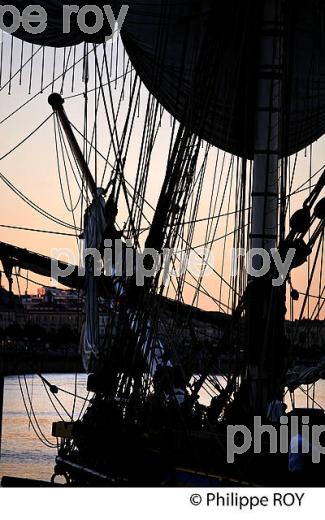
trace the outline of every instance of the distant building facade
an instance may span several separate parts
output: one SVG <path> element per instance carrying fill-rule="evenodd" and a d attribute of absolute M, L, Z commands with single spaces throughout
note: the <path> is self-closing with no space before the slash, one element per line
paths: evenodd
<path fill-rule="evenodd" d="M 14 295 L 10 295 L 8 291 L 0 287 L 0 329 L 4 331 L 9 327 L 16 322 L 16 316 L 20 306 L 19 298 Z"/>
<path fill-rule="evenodd" d="M 78 291 L 74 290 L 66 290 L 50 287 L 39 288 L 36 295 L 25 295 L 21 297 L 22 305 L 25 311 L 24 315 L 20 315 L 18 322 L 21 326 L 27 321 L 34 325 L 38 325 L 44 329 L 48 334 L 57 333 L 63 327 L 68 327 L 75 333 L 80 333 L 84 320 L 84 309 L 83 300 Z M 102 302 L 100 308 L 99 324 L 100 328 L 100 335 L 104 335 L 108 319 L 108 310 Z"/>
<path fill-rule="evenodd" d="M 65 290 L 52 287 L 40 287 L 34 295 L 27 294 L 20 297 L 11 294 L 0 286 L 0 331 L 4 332 L 11 327 L 13 331 L 17 325 L 22 330 L 28 325 L 39 327 L 50 337 L 63 331 L 69 329 L 75 336 L 79 336 L 84 320 L 84 305 L 83 298 L 77 290 Z M 174 326 L 175 338 L 179 337 L 179 355 L 184 354 L 197 343 L 197 357 L 203 358 L 217 347 L 227 326 L 229 316 L 218 312 L 208 312 L 196 310 L 195 315 L 191 310 L 191 328 L 185 313 L 184 317 L 178 316 L 178 324 L 175 324 L 175 313 L 164 312 L 160 318 L 159 331 L 160 337 L 168 343 L 168 338 L 164 338 Z M 305 351 L 320 353 L 325 350 L 325 320 L 304 320 L 296 322 L 286 321 L 287 334 L 292 346 L 297 349 L 297 353 Z M 110 311 L 109 304 L 102 301 L 100 305 L 99 320 L 99 332 L 101 337 L 105 336 Z M 243 337 L 239 344 L 245 343 Z M 193 341 L 193 332 L 195 336 L 195 341 Z"/>

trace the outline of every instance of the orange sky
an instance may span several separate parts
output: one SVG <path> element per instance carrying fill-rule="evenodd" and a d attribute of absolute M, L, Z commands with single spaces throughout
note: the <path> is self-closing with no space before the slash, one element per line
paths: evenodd
<path fill-rule="evenodd" d="M 40 206 L 66 222 L 73 223 L 72 215 L 67 210 L 63 201 L 57 171 L 53 123 L 51 118 L 39 131 L 13 153 L 0 161 L 0 172 L 8 178 L 15 186 Z M 8 94 L 8 86 L 0 92 L 1 101 L 0 116 L 1 120 L 26 101 L 28 105 L 0 126 L 1 157 L 15 146 L 43 121 L 52 112 L 46 100 L 52 89 L 46 90 L 34 99 L 31 97 L 40 90 L 41 76 L 41 51 L 34 60 L 31 95 L 28 94 L 30 78 L 30 68 L 26 66 L 21 87 L 17 76 L 12 82 L 11 95 Z M 4 224 L 58 231 L 71 232 L 67 229 L 49 221 L 26 205 L 1 182 L 0 199 L 0 223 Z M 75 238 L 5 229 L 0 228 L 0 240 L 33 250 L 50 256 L 52 248 L 70 248 L 77 253 L 77 242 Z M 149 178 L 147 196 L 150 203 L 155 206 L 165 171 L 170 134 L 170 117 L 166 114 L 154 149 Z M 136 119 L 126 171 L 126 178 L 132 183 L 135 176 L 140 143 L 143 127 L 143 116 L 146 105 L 146 92 L 141 95 L 140 117 Z M 208 216 L 214 166 L 217 154 L 216 149 L 211 152 L 204 185 L 198 218 L 203 218 Z M 80 96 L 66 101 L 65 107 L 71 120 L 81 131 L 84 121 L 83 97 Z M 301 152 L 297 164 L 297 173 L 293 189 L 302 184 L 309 177 L 310 163 L 310 150 Z M 109 136 L 103 106 L 100 106 L 98 122 L 98 147 L 105 155 L 109 145 Z M 324 137 L 313 145 L 311 169 L 313 173 L 325 164 Z M 220 279 L 216 276 L 211 274 L 203 279 L 203 284 L 209 292 L 219 298 Z M 293 273 L 294 286 L 303 292 L 306 286 L 307 270 L 304 266 Z M 222 240 L 213 247 L 213 267 L 220 271 L 222 258 Z M 48 50 L 46 55 L 45 84 L 52 78 L 53 50 Z M 227 242 L 223 276 L 229 281 L 231 238 Z M 195 246 L 202 243 L 206 227 L 206 222 L 197 226 L 194 242 Z M 76 73 L 75 93 L 83 92 L 84 86 L 81 80 L 81 67 L 77 66 Z M 218 310 L 213 302 L 203 295 L 199 301 L 199 306 L 211 310 Z M 8 80 L 9 62 L 9 53 L 5 51 L 5 59 L 2 78 L 2 85 Z M 15 51 L 13 63 L 13 71 L 17 70 L 20 57 L 20 44 L 15 40 Z M 72 76 L 69 72 L 65 78 L 64 97 L 71 95 L 71 86 Z M 292 198 L 292 209 L 299 208 L 307 192 Z M 89 95 L 89 129 L 94 118 L 93 95 Z M 70 171 L 73 202 L 77 200 L 79 192 Z M 56 75 L 61 74 L 63 50 L 57 53 L 57 66 Z M 226 219 L 221 219 L 216 236 L 221 236 L 225 232 Z M 118 221 L 122 226 L 126 216 L 125 207 L 121 206 Z M 227 198 L 222 208 L 218 203 L 216 213 L 228 211 Z M 311 292 L 317 295 L 319 282 L 318 274 Z M 91 67 L 89 89 L 94 85 L 94 71 Z M 221 297 L 226 304 L 228 297 L 228 291 L 225 286 Z M 186 289 L 186 299 L 191 302 L 192 289 Z M 116 101 L 120 91 L 121 81 L 119 81 L 114 96 Z M 128 89 L 126 91 L 122 115 L 127 107 Z M 50 284 L 51 282 L 30 274 L 31 278 Z M 9 49 L 9 38 L 5 35 L 5 49 Z M 26 59 L 30 54 L 30 46 L 25 46 Z M 75 217 L 80 224 L 80 205 Z M 103 162 L 99 160 L 98 167 L 100 173 L 103 169 Z M 57 82 L 54 90 L 60 90 L 62 82 Z M 149 221 L 153 214 L 149 209 L 147 213 Z M 230 218 L 228 230 L 232 228 L 234 224 Z M 25 283 L 21 280 L 21 290 L 25 291 Z M 231 200 L 230 211 L 234 208 L 234 200 Z M 37 291 L 31 284 L 28 291 Z M 94 162 L 90 165 L 94 172 Z"/>

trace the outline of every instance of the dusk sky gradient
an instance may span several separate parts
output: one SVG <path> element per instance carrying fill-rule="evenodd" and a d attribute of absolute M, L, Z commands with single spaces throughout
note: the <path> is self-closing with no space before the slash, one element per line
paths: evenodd
<path fill-rule="evenodd" d="M 0 172 L 10 180 L 16 187 L 44 209 L 68 223 L 73 224 L 72 214 L 66 209 L 62 196 L 57 170 L 53 118 L 50 118 L 39 131 L 7 157 L 0 161 Z M 11 81 L 11 94 L 8 93 L 9 85 L 3 88 L 9 77 L 10 61 L 10 36 L 4 35 L 4 61 L 2 71 L 0 121 L 4 119 L 23 103 L 28 102 L 26 106 L 0 125 L 0 156 L 4 156 L 52 113 L 47 101 L 52 88 L 48 88 L 31 100 L 34 94 L 40 91 L 42 51 L 35 57 L 33 65 L 31 94 L 28 93 L 30 80 L 30 63 L 24 68 L 21 87 L 19 83 L 19 75 Z M 37 213 L 23 202 L 1 180 L 0 203 L 0 224 L 42 229 L 72 233 L 68 229 L 53 223 Z M 70 248 L 77 254 L 77 242 L 76 238 L 0 228 L 0 240 L 50 256 L 52 248 Z M 148 201 L 155 206 L 164 175 L 171 131 L 170 116 L 164 113 L 162 123 L 152 157 L 147 194 Z M 76 79 L 73 93 L 71 93 L 72 71 L 65 75 L 63 98 L 78 93 L 82 95 L 66 100 L 65 107 L 71 121 L 82 131 L 84 123 L 84 99 L 82 94 L 85 86 L 81 79 L 82 63 L 75 68 Z M 323 137 L 310 148 L 299 153 L 293 191 L 309 178 L 310 170 L 313 174 L 325 164 L 325 141 Z M 143 88 L 139 115 L 136 119 L 126 169 L 126 177 L 129 182 L 134 183 L 146 107 L 147 93 Z M 198 218 L 208 217 L 214 165 L 219 150 L 213 149 L 210 153 Z M 98 149 L 106 156 L 110 140 L 102 101 L 99 106 L 98 127 Z M 307 277 L 307 265 L 295 271 L 292 278 L 294 286 L 304 293 Z M 203 286 L 218 299 L 220 282 L 216 275 L 211 274 L 203 279 Z M 53 49 L 46 49 L 44 85 L 51 81 L 53 65 Z M 213 266 L 218 272 L 221 268 L 223 241 L 218 241 L 213 248 Z M 223 276 L 229 280 L 231 238 L 227 242 Z M 14 40 L 13 73 L 19 68 L 21 42 Z M 197 224 L 194 243 L 196 245 L 203 243 L 206 223 Z M 219 310 L 210 298 L 202 296 L 198 302 L 199 306 L 211 310 Z M 90 134 L 94 117 L 94 93 L 89 95 L 89 128 Z M 307 195 L 308 191 L 292 197 L 292 209 L 298 209 Z M 78 200 L 79 190 L 72 175 L 70 181 L 73 204 Z M 126 113 L 130 79 L 130 72 L 127 79 L 121 115 Z M 56 76 L 62 71 L 63 49 L 57 52 Z M 95 76 L 93 60 L 90 56 L 90 73 L 89 88 L 94 88 Z M 226 219 L 220 219 L 216 236 L 222 236 L 226 230 Z M 118 221 L 122 225 L 126 218 L 126 206 L 121 204 Z M 121 78 L 117 83 L 117 88 L 113 85 L 114 99 L 117 104 L 122 82 Z M 320 281 L 317 273 L 311 293 L 318 294 Z M 217 212 L 225 213 L 228 209 L 227 199 L 222 207 L 217 203 Z M 100 179 L 104 166 L 103 161 L 98 158 L 98 176 Z M 30 278 L 47 284 L 54 283 L 31 274 Z M 227 304 L 228 292 L 225 286 L 222 292 L 222 300 Z M 25 44 L 25 60 L 30 56 L 31 46 Z M 80 224 L 80 203 L 75 214 L 76 222 Z M 113 71 L 112 78 L 122 70 L 121 58 L 117 70 Z M 56 82 L 54 91 L 60 91 L 62 84 L 62 80 Z M 192 292 L 190 288 L 185 293 L 187 301 L 191 301 Z M 29 284 L 29 292 L 36 292 L 37 285 Z M 147 207 L 146 212 L 148 219 L 152 219 L 152 211 Z M 27 284 L 21 279 L 20 288 L 24 292 Z M 229 210 L 233 209 L 235 201 L 232 194 Z M 233 228 L 234 222 L 229 218 L 228 231 Z M 93 154 L 90 162 L 91 170 L 95 169 Z M 224 164 L 229 164 L 230 156 L 226 155 Z M 64 192 L 68 199 L 67 189 L 65 184 Z M 311 310 L 315 305 L 311 299 Z"/>

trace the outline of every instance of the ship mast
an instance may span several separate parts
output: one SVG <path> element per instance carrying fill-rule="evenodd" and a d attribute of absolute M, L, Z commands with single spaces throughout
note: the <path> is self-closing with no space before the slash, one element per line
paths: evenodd
<path fill-rule="evenodd" d="M 265 250 L 269 255 L 272 248 L 277 248 L 279 235 L 278 214 L 279 187 L 278 176 L 278 165 L 280 150 L 281 99 L 283 75 L 283 23 L 280 0 L 264 0 L 263 15 L 260 39 L 260 48 L 257 69 L 257 96 L 253 176 L 252 187 L 252 206 L 250 238 L 250 249 Z M 248 326 L 247 330 L 248 346 L 247 371 L 245 379 L 247 383 L 249 412 L 260 415 L 265 411 L 268 402 L 276 398 L 279 389 L 284 360 L 281 350 L 284 346 L 285 287 L 272 287 L 271 272 L 262 277 L 251 277 L 249 281 L 247 319 Z M 263 265 L 263 258 L 257 254 L 252 259 L 252 267 L 258 271 Z"/>

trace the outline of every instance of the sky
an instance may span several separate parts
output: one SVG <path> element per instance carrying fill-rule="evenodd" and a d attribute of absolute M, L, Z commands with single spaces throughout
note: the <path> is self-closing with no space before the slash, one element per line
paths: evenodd
<path fill-rule="evenodd" d="M 28 62 L 23 71 L 20 85 L 20 73 L 10 81 L 11 41 L 9 36 L 5 35 L 0 94 L 0 172 L 17 188 L 42 208 L 70 225 L 74 223 L 73 216 L 66 206 L 70 203 L 63 163 L 61 169 L 63 181 L 63 197 L 58 172 L 53 118 L 49 119 L 37 132 L 15 149 L 22 141 L 52 114 L 47 99 L 52 90 L 53 67 L 54 59 L 53 49 L 46 49 L 44 57 L 40 48 L 24 45 L 24 61 Z M 211 194 L 213 199 L 214 214 L 231 212 L 236 205 L 234 179 L 230 180 L 227 171 L 234 177 L 236 161 L 231 167 L 231 156 L 215 148 L 210 150 L 199 209 L 198 218 L 206 218 L 211 212 Z M 72 230 L 54 223 L 38 213 L 19 198 L 1 180 L 0 185 L 0 224 L 63 232 L 75 235 Z M 0 228 L 0 240 L 50 256 L 53 248 L 69 248 L 78 256 L 78 242 L 76 237 Z M 168 149 L 171 135 L 171 118 L 165 112 L 153 151 L 146 196 L 149 203 L 155 207 L 166 169 Z M 231 236 L 223 249 L 223 241 L 216 241 L 212 249 L 211 262 L 215 270 L 203 279 L 203 286 L 215 298 L 223 302 L 222 310 L 226 309 L 229 302 L 229 289 L 224 282 L 220 288 L 220 273 L 226 282 L 230 282 L 230 250 L 232 243 Z M 74 69 L 74 87 L 72 92 L 72 70 L 65 73 L 62 94 L 66 100 L 65 108 L 71 121 L 82 132 L 84 125 L 84 96 L 85 84 L 82 80 L 82 60 Z M 299 153 L 293 190 L 297 188 L 325 164 L 325 143 L 323 137 L 310 148 Z M 134 183 L 142 136 L 147 98 L 147 91 L 143 88 L 132 135 L 126 167 L 126 178 L 130 183 Z M 97 134 L 97 147 L 105 156 L 110 146 L 110 137 L 104 106 L 101 100 L 98 111 Z M 292 278 L 294 286 L 301 292 L 305 292 L 308 269 L 307 265 L 294 271 Z M 122 126 L 127 111 L 130 83 L 134 76 L 129 67 L 125 85 L 125 95 L 121 106 L 120 121 Z M 232 230 L 235 224 L 232 217 L 219 219 L 214 239 Z M 12 63 L 12 77 L 19 68 L 21 53 L 21 43 L 15 39 Z M 80 191 L 68 166 L 68 176 L 73 206 L 78 202 Z M 211 297 L 202 294 L 197 304 L 208 310 L 221 310 Z M 95 112 L 94 101 L 95 97 L 92 91 L 89 95 L 88 135 L 91 135 Z M 206 221 L 196 226 L 194 245 L 203 244 L 207 225 Z M 120 77 L 123 67 L 121 50 L 117 66 L 113 49 L 111 78 Z M 89 55 L 89 91 L 96 86 L 94 59 Z M 63 69 L 64 50 L 56 52 L 55 76 L 61 76 Z M 112 84 L 114 103 L 116 107 L 122 87 L 123 78 Z M 299 208 L 308 192 L 303 192 L 292 197 L 292 211 Z M 122 227 L 128 213 L 125 204 L 121 203 L 118 221 Z M 56 285 L 54 280 L 43 279 L 31 273 L 29 277 L 37 282 Z M 324 285 L 324 280 L 318 280 L 317 271 L 311 293 L 318 294 L 319 284 Z M 218 192 L 212 185 L 217 163 L 217 176 L 222 175 Z M 192 303 L 193 291 L 189 285 L 184 292 L 187 303 Z M 75 222 L 80 225 L 82 213 L 80 203 L 74 213 Z M 104 168 L 104 162 L 99 157 L 97 163 L 98 179 Z M 67 68 L 73 64 L 73 56 L 65 54 Z M 61 92 L 62 77 L 54 85 L 53 90 Z M 28 293 L 36 292 L 37 286 L 29 282 Z M 94 153 L 90 158 L 90 169 L 95 172 Z M 26 291 L 26 282 L 20 279 L 20 292 Z M 147 206 L 146 213 L 148 220 L 152 219 L 152 210 Z M 82 48 L 78 47 L 75 61 L 82 57 Z M 296 317 L 299 312 L 301 301 L 296 304 Z M 37 53 L 31 63 L 30 59 L 32 51 Z M 310 313 L 316 301 L 311 299 Z M 198 164 L 202 164 L 204 148 Z M 290 164 L 293 169 L 294 158 L 290 158 Z M 11 115 L 18 107 L 22 107 L 15 114 Z M 108 167 L 106 178 L 108 180 L 110 171 Z M 45 64 L 43 74 L 41 63 Z"/>

